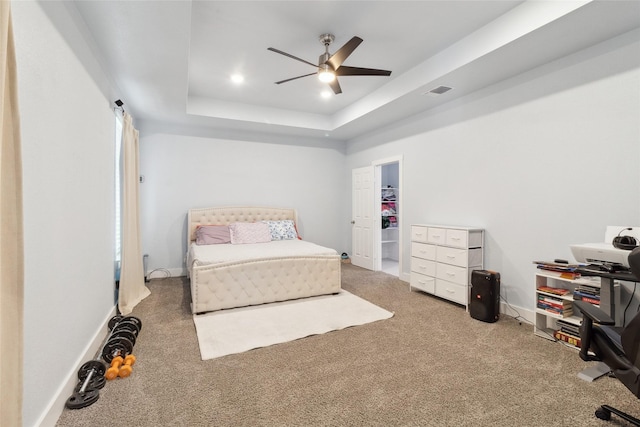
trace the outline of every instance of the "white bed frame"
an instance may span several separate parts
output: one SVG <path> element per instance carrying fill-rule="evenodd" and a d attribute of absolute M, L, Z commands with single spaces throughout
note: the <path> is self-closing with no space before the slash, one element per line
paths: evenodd
<path fill-rule="evenodd" d="M 340 255 L 298 256 L 229 262 L 213 265 L 194 266 L 186 265 L 191 281 L 192 310 L 194 314 L 223 309 L 253 305 L 335 293 L 341 290 L 341 264 Z M 200 225 L 227 225 L 234 222 L 253 222 L 267 220 L 293 220 L 297 225 L 297 212 L 293 209 L 262 207 L 213 207 L 188 210 L 187 251 L 195 238 L 195 230 Z"/>

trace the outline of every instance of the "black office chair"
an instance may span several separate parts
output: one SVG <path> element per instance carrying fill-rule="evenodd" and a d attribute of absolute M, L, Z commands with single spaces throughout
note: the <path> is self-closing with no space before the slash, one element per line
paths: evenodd
<path fill-rule="evenodd" d="M 623 328 L 614 328 L 615 322 L 599 308 L 589 303 L 581 301 L 573 301 L 583 315 L 583 320 L 580 328 L 581 344 L 580 357 L 586 361 L 601 361 L 609 367 L 614 376 L 624 384 L 635 396 L 640 398 L 640 312 Z M 600 419 L 609 420 L 612 412 L 635 426 L 640 426 L 640 420 L 608 405 L 604 405 L 596 410 L 595 415 Z M 635 248 L 628 256 L 631 271 L 636 278 L 640 279 L 640 248 Z M 593 355 L 589 354 L 590 349 Z"/>

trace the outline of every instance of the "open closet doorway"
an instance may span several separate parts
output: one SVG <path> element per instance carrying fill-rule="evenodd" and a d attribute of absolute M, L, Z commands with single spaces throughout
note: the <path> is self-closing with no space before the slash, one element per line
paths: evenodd
<path fill-rule="evenodd" d="M 351 260 L 354 265 L 371 270 L 380 271 L 400 277 L 400 270 L 402 263 L 402 232 L 404 225 L 402 219 L 402 156 L 397 156 L 372 162 L 372 165 L 352 170 L 352 249 Z"/>
<path fill-rule="evenodd" d="M 401 220 L 401 189 L 402 185 L 401 180 L 402 158 L 398 156 L 373 162 L 374 170 L 374 194 L 377 212 L 376 216 L 374 238 L 374 270 L 384 272 L 399 277 L 402 258 L 401 241 L 403 224 Z"/>

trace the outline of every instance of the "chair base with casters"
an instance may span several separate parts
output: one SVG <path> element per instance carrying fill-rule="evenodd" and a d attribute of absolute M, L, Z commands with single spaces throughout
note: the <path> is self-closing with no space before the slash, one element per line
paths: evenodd
<path fill-rule="evenodd" d="M 626 413 L 619 410 L 608 405 L 603 405 L 598 408 L 595 412 L 596 417 L 603 420 L 608 421 L 611 419 L 611 414 L 613 413 L 628 422 L 636 426 L 640 426 L 640 419 L 634 417 Z"/>

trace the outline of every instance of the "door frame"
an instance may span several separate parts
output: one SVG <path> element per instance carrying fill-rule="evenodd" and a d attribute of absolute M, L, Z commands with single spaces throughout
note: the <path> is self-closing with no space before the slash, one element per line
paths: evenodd
<path fill-rule="evenodd" d="M 389 164 L 398 163 L 398 183 L 396 207 L 399 213 L 398 218 L 398 278 L 402 278 L 403 270 L 403 237 L 404 219 L 403 198 L 402 190 L 403 186 L 403 155 L 398 155 L 372 161 L 371 165 L 374 167 L 374 196 L 376 205 L 379 211 L 381 188 L 381 166 Z M 378 214 L 374 216 L 373 230 L 378 230 L 373 233 L 373 245 L 374 271 L 380 271 L 382 268 L 381 257 L 382 253 L 381 242 L 381 234 L 380 230 L 382 229 L 381 216 Z"/>

